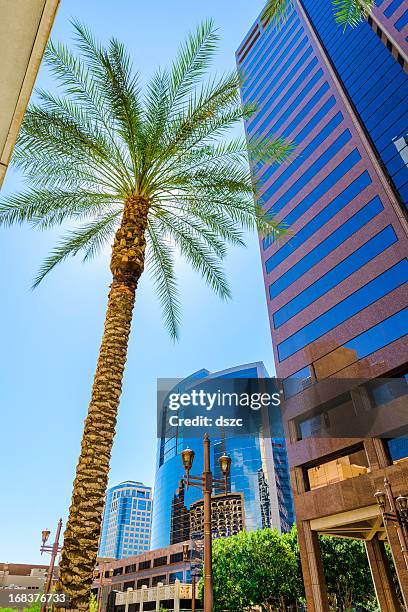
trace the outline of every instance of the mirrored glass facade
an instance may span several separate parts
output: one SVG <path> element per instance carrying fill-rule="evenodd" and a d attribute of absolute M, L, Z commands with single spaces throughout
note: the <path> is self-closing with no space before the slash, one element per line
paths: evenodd
<path fill-rule="evenodd" d="M 400 545 L 389 537 L 379 508 L 374 504 L 375 494 L 386 473 L 395 495 L 406 495 L 408 447 L 405 430 L 391 416 L 390 406 L 402 412 L 408 362 L 408 12 L 403 0 L 377 0 L 356 27 L 338 27 L 332 0 L 298 0 L 287 4 L 287 16 L 277 24 L 261 13 L 249 30 L 236 54 L 243 102 L 255 108 L 245 122 L 252 177 L 257 189 L 257 200 L 263 209 L 290 228 L 286 236 L 260 237 L 260 249 L 277 376 L 283 380 L 285 428 L 307 605 L 312 610 L 329 609 L 318 534 L 354 538 L 367 537 L 367 553 L 375 539 L 387 540 L 394 559 L 400 552 Z M 269 162 L 257 155 L 255 144 L 277 138 L 286 139 L 295 144 L 295 154 L 285 163 Z M 382 418 L 380 428 L 362 428 L 358 439 L 345 434 L 334 437 L 335 424 L 348 424 L 357 413 L 366 427 L 372 406 Z M 342 380 L 375 379 L 374 387 L 343 395 L 336 385 Z M 332 392 L 329 411 L 318 390 L 326 381 Z M 408 596 L 403 566 L 399 583 L 407 610 Z M 376 593 L 382 605 L 386 598 L 385 587 L 376 580 Z M 374 580 L 379 556 L 368 554 Z"/>
<path fill-rule="evenodd" d="M 270 411 L 270 418 L 261 435 L 253 436 L 230 437 L 221 430 L 219 437 L 211 439 L 211 462 L 214 478 L 221 478 L 218 458 L 225 452 L 231 456 L 232 463 L 228 486 L 229 491 L 244 494 L 245 526 L 249 530 L 267 526 L 275 527 L 281 530 L 289 530 L 294 520 L 285 443 L 279 410 Z M 203 441 L 197 438 L 186 439 L 175 435 L 171 438 L 158 439 L 157 466 L 154 493 L 154 504 L 151 545 L 153 549 L 189 539 L 189 521 L 188 510 L 192 502 L 202 499 L 202 494 L 199 489 L 190 487 L 187 491 L 180 481 L 184 474 L 180 453 L 187 446 L 195 452 L 193 472 L 200 475 L 203 469 Z M 235 378 L 260 378 L 268 376 L 262 363 L 254 363 L 215 373 L 204 369 L 183 380 L 177 389 L 179 393 L 200 378 L 230 377 Z M 224 493 L 216 488 L 214 493 Z"/>
<path fill-rule="evenodd" d="M 252 155 L 251 170 L 258 187 L 258 202 L 277 219 L 291 229 L 287 238 L 261 238 L 261 254 L 274 348 L 277 375 L 285 379 L 296 376 L 298 389 L 304 388 L 297 373 L 306 372 L 304 380 L 340 372 L 339 350 L 350 356 L 346 366 L 364 357 L 378 361 L 374 354 L 392 344 L 402 345 L 406 329 L 402 313 L 407 306 L 408 252 L 406 209 L 408 198 L 408 67 L 397 48 L 406 48 L 407 28 L 401 6 L 390 9 L 390 2 L 380 2 L 371 16 L 355 28 L 336 28 L 331 1 L 302 0 L 289 5 L 287 18 L 279 25 L 266 22 L 261 15 L 254 24 L 237 52 L 237 65 L 242 79 L 241 94 L 243 102 L 256 107 L 245 123 L 248 143 L 283 137 L 294 142 L 297 153 L 285 164 L 271 163 Z M 375 26 L 380 20 L 388 25 L 383 30 Z M 383 372 L 396 368 L 390 363 Z"/>

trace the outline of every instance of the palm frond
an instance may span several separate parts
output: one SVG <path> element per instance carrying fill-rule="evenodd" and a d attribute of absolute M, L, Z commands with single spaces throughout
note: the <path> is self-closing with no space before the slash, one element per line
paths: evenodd
<path fill-rule="evenodd" d="M 57 82 L 58 92 L 39 90 L 37 101 L 27 109 L 12 162 L 23 171 L 30 188 L 0 201 L 0 226 L 26 222 L 41 231 L 68 222 L 69 230 L 43 264 L 35 281 L 35 287 L 59 263 L 81 252 L 85 261 L 95 256 L 113 237 L 129 197 L 140 196 L 147 199 L 150 204 L 147 235 L 147 265 L 163 310 L 164 322 L 173 338 L 177 338 L 180 314 L 174 265 L 176 253 L 183 256 L 221 298 L 230 298 L 230 290 L 222 266 L 229 245 L 244 246 L 243 229 L 257 230 L 261 234 L 279 236 L 280 226 L 253 201 L 257 186 L 251 177 L 247 153 L 260 164 L 283 163 L 293 152 L 294 144 L 284 138 L 251 140 L 247 144 L 244 138 L 234 138 L 231 129 L 254 112 L 255 105 L 241 104 L 239 75 L 236 71 L 211 78 L 208 73 L 219 40 L 213 22 L 209 20 L 200 25 L 186 40 L 170 68 L 157 70 L 141 94 L 138 77 L 125 46 L 113 37 L 107 45 L 100 44 L 84 24 L 73 22 L 76 50 L 51 42 L 46 53 L 46 61 Z"/>
<path fill-rule="evenodd" d="M 205 73 L 209 66 L 216 50 L 219 37 L 215 30 L 213 20 L 209 19 L 201 23 L 197 28 L 195 32 L 190 34 L 185 42 L 179 50 L 177 57 L 170 70 L 170 78 L 169 97 L 172 110 L 174 112 L 178 110 L 186 95 L 190 93 L 193 87 L 198 83 Z"/>
<path fill-rule="evenodd" d="M 103 212 L 108 212 L 112 205 L 121 206 L 110 194 L 81 191 L 68 191 L 55 188 L 51 190 L 31 189 L 20 193 L 7 196 L 0 202 L 0 225 L 8 226 L 28 222 L 34 227 L 41 229 L 48 229 L 56 225 L 61 225 L 66 219 L 82 219 L 86 217 L 97 215 Z"/>
<path fill-rule="evenodd" d="M 295 142 L 284 137 L 278 137 L 274 139 L 266 138 L 258 139 L 256 138 L 248 139 L 248 150 L 250 158 L 262 164 L 270 164 L 275 163 L 282 164 L 288 160 L 293 154 L 296 148 Z"/>
<path fill-rule="evenodd" d="M 290 9 L 293 5 L 293 0 L 267 0 L 262 17 L 265 24 L 271 22 L 272 25 L 278 26 L 283 23 L 286 19 Z"/>
<path fill-rule="evenodd" d="M 258 204 L 255 205 L 256 221 L 256 225 L 258 232 L 262 238 L 272 238 L 274 241 L 281 238 L 285 237 L 288 233 L 288 227 L 284 223 L 280 222 L 276 222 L 275 219 Z"/>
<path fill-rule="evenodd" d="M 343 26 L 345 30 L 347 26 L 356 27 L 369 14 L 374 4 L 374 0 L 333 0 L 333 7 L 335 19 L 338 24 Z"/>
<path fill-rule="evenodd" d="M 110 108 L 104 95 L 104 90 L 98 87 L 94 75 L 78 57 L 75 57 L 65 45 L 61 43 L 55 43 L 51 40 L 48 44 L 44 56 L 44 60 L 51 72 L 55 77 L 61 89 L 66 95 L 74 98 L 86 108 L 88 115 L 101 124 L 108 125 L 106 120 L 109 115 Z"/>
<path fill-rule="evenodd" d="M 147 256 L 147 268 L 156 289 L 160 304 L 161 304 L 165 325 L 172 339 L 176 340 L 179 335 L 180 316 L 181 312 L 178 294 L 177 283 L 174 268 L 174 250 L 169 240 L 165 239 L 157 228 L 154 220 L 149 223 L 148 229 L 149 245 Z"/>
<path fill-rule="evenodd" d="M 80 251 L 84 251 L 84 261 L 93 257 L 98 253 L 111 236 L 114 229 L 118 225 L 120 213 L 116 211 L 102 216 L 94 221 L 84 226 L 69 232 L 59 243 L 44 261 L 33 283 L 33 288 L 37 287 L 48 273 L 58 264 L 64 261 L 67 257 L 77 255 Z"/>
<path fill-rule="evenodd" d="M 115 38 L 111 39 L 109 45 L 106 49 L 99 44 L 85 25 L 78 21 L 73 21 L 77 44 L 99 90 L 103 92 L 103 97 L 109 109 L 109 115 L 115 135 L 120 135 L 126 144 L 126 153 L 130 159 L 133 167 L 133 175 L 137 176 L 137 167 L 140 162 L 140 151 L 144 143 L 142 124 L 142 116 L 143 110 L 140 98 L 140 91 L 138 75 L 133 70 L 131 59 L 123 44 Z"/>
<path fill-rule="evenodd" d="M 173 239 L 182 254 L 195 270 L 199 272 L 206 282 L 221 298 L 225 299 L 231 297 L 230 290 L 223 270 L 220 264 L 220 254 L 214 252 L 214 244 L 207 234 L 197 234 L 185 220 L 176 216 L 162 214 L 157 219 L 157 224 L 161 229 L 163 235 L 166 235 Z"/>

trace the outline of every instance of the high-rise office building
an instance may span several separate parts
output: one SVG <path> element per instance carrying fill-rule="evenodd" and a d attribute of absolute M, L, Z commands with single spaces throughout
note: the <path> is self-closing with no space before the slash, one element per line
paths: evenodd
<path fill-rule="evenodd" d="M 108 489 L 106 496 L 102 525 L 99 552 L 99 557 L 110 557 L 116 559 L 120 559 L 141 554 L 150 549 L 150 543 L 152 512 L 152 489 L 139 482 L 131 481 L 126 481 Z"/>
<path fill-rule="evenodd" d="M 385 610 L 398 610 L 384 567 L 383 538 L 389 541 L 402 592 L 408 610 L 408 575 L 394 531 L 383 523 L 373 495 L 387 474 L 396 495 L 408 493 L 407 443 L 403 441 L 323 437 L 339 414 L 347 421 L 348 415 L 393 401 L 407 401 L 383 382 L 369 395 L 357 385 L 357 378 L 403 377 L 407 372 L 408 354 L 408 232 L 407 217 L 408 185 L 408 82 L 407 71 L 408 9 L 402 0 L 381 0 L 360 26 L 344 30 L 335 23 L 331 0 L 296 0 L 290 5 L 287 17 L 277 28 L 259 16 L 237 51 L 237 64 L 242 77 L 242 101 L 256 105 L 254 114 L 245 122 L 248 140 L 282 136 L 296 142 L 296 155 L 286 165 L 268 164 L 252 158 L 251 171 L 260 188 L 257 197 L 262 206 L 290 227 L 290 236 L 279 241 L 263 239 L 260 244 L 277 375 L 283 379 L 286 401 L 284 422 L 303 569 L 309 610 L 329 610 L 317 536 L 318 532 L 364 538 L 380 605 Z M 330 378 L 350 379 L 351 389 L 325 406 L 319 404 L 315 391 L 318 381 Z M 406 393 L 406 382 L 401 378 L 400 393 Z"/>
<path fill-rule="evenodd" d="M 282 531 L 289 530 L 294 520 L 283 429 L 279 409 L 270 410 L 269 420 L 259 434 L 234 437 L 220 430 L 218 438 L 211 432 L 211 462 L 214 478 L 222 479 L 218 459 L 226 451 L 232 459 L 231 471 L 228 483 L 228 490 L 232 493 L 242 494 L 244 506 L 242 522 L 248 530 L 264 527 L 274 527 Z M 191 532 L 189 511 L 191 505 L 202 500 L 202 491 L 191 486 L 187 491 L 181 481 L 184 474 L 180 453 L 188 446 L 194 450 L 195 455 L 193 472 L 200 474 L 203 469 L 203 441 L 199 438 L 186 439 L 176 432 L 172 437 L 163 437 L 158 440 L 158 449 L 154 496 L 155 501 L 154 505 L 152 529 L 152 549 L 163 547 L 188 539 Z M 178 392 L 194 386 L 198 381 L 224 378 L 264 378 L 268 375 L 262 363 L 244 365 L 214 373 L 204 369 L 183 380 L 177 387 Z M 217 495 L 221 495 L 225 492 L 221 486 L 213 491 Z"/>

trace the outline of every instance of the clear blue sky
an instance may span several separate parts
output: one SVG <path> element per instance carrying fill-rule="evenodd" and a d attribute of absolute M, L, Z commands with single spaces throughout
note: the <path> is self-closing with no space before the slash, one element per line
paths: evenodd
<path fill-rule="evenodd" d="M 72 483 L 102 330 L 109 282 L 109 251 L 89 265 L 73 259 L 57 268 L 35 292 L 29 288 L 38 266 L 54 243 L 58 234 L 38 233 L 25 228 L 0 229 L 0 261 L 2 269 L 1 327 L 2 349 L 0 354 L 1 446 L 0 561 L 29 563 L 43 560 L 38 551 L 42 528 L 53 529 L 59 517 L 66 518 Z M 202 367 L 214 370 L 263 359 L 269 371 L 273 371 L 273 360 L 257 237 L 249 236 L 248 248 L 231 251 L 226 265 L 234 299 L 226 304 L 218 300 L 195 274 L 183 265 L 178 268 L 183 306 L 182 340 L 174 346 L 166 334 L 152 288 L 145 277 L 139 288 L 116 439 L 112 458 L 110 479 L 111 485 L 130 478 L 153 486 L 156 444 L 156 377 L 183 377 Z M 126 44 L 142 77 L 148 76 L 159 65 L 173 57 L 181 38 L 203 18 L 213 16 L 223 36 L 216 69 L 221 72 L 233 66 L 235 50 L 262 7 L 264 0 L 158 0 L 147 2 L 140 0 L 62 0 L 52 37 L 69 42 L 71 34 L 70 17 L 77 17 L 86 22 L 100 39 L 106 39 L 113 33 Z M 23 187 L 21 177 L 9 172 L 4 188 L 5 192 Z M 41 70 L 38 83 L 47 88 L 50 82 L 45 70 Z"/>

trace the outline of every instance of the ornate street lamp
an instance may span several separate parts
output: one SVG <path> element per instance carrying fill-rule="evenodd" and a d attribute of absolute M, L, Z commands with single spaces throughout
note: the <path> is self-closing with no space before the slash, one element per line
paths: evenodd
<path fill-rule="evenodd" d="M 43 548 L 44 546 L 48 540 L 48 539 L 50 535 L 50 530 L 43 530 L 42 533 L 42 544 Z M 41 555 L 43 551 L 44 552 L 45 551 L 41 550 Z"/>
<path fill-rule="evenodd" d="M 404 496 L 398 496 L 396 500 L 397 506 L 402 516 L 406 519 L 408 519 L 407 513 L 408 511 L 408 497 Z"/>
<path fill-rule="evenodd" d="M 407 570 L 408 570 L 408 549 L 407 544 L 408 522 L 408 498 L 405 496 L 400 496 L 396 499 L 394 498 L 391 485 L 386 476 L 384 479 L 384 486 L 385 492 L 380 490 L 376 492 L 374 496 L 380 509 L 385 526 L 389 522 L 393 523 L 396 531 L 400 546 Z"/>
<path fill-rule="evenodd" d="M 211 519 L 211 496 L 214 485 L 223 485 L 227 494 L 227 479 L 230 472 L 231 464 L 231 458 L 224 453 L 219 459 L 219 463 L 223 478 L 222 480 L 213 478 L 210 466 L 210 440 L 208 434 L 205 434 L 204 441 L 204 470 L 201 476 L 194 476 L 190 474 L 195 455 L 194 451 L 188 448 L 181 452 L 182 461 L 185 471 L 185 475 L 184 479 L 186 490 L 190 485 L 201 489 L 203 494 L 204 512 L 204 612 L 213 612 L 212 559 L 212 542 Z"/>
<path fill-rule="evenodd" d="M 227 493 L 227 479 L 230 473 L 231 466 L 231 462 L 232 462 L 231 458 L 224 453 L 218 460 L 224 483 L 225 493 Z"/>
<path fill-rule="evenodd" d="M 386 497 L 384 492 L 382 491 L 377 491 L 374 496 L 380 508 L 381 509 L 385 509 L 386 503 Z"/>
<path fill-rule="evenodd" d="M 191 468 L 192 467 L 195 455 L 194 451 L 188 448 L 184 449 L 181 453 L 182 460 L 186 475 L 186 486 L 188 489 L 189 483 L 189 476 Z"/>
<path fill-rule="evenodd" d="M 41 555 L 45 552 L 51 555 L 50 564 L 47 572 L 47 576 L 44 588 L 44 592 L 43 594 L 45 601 L 41 607 L 41 612 L 47 612 L 48 596 L 51 589 L 54 571 L 55 561 L 57 556 L 62 549 L 59 545 L 59 540 L 62 527 L 62 519 L 59 519 L 53 545 L 46 545 L 50 535 L 50 530 L 47 529 L 42 531 L 42 544 L 40 548 Z"/>

